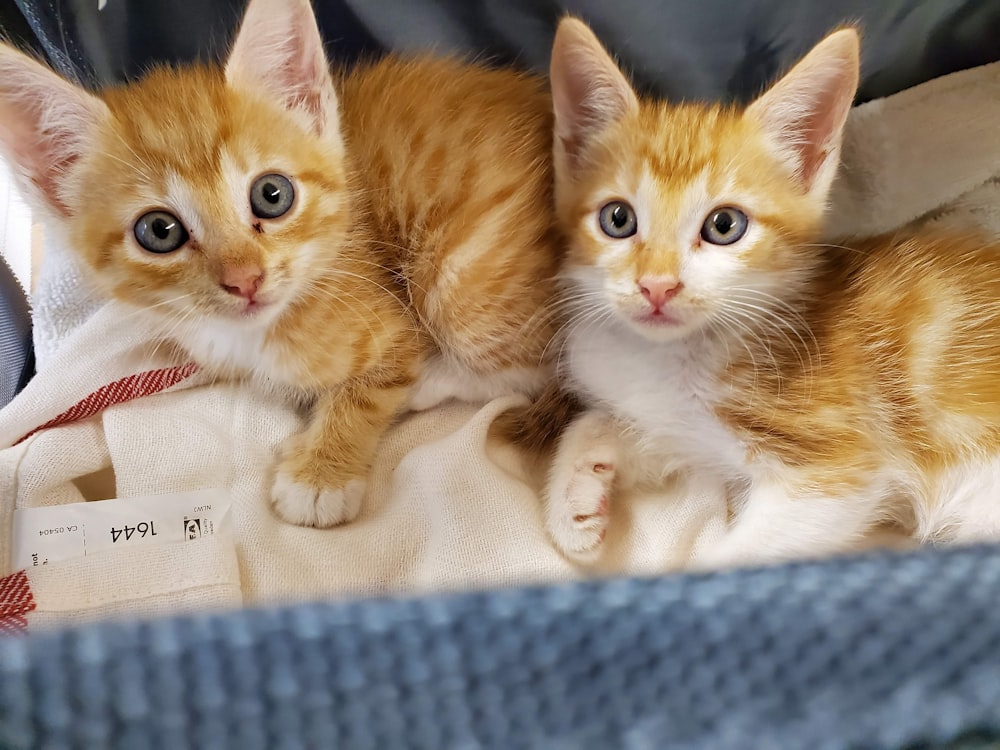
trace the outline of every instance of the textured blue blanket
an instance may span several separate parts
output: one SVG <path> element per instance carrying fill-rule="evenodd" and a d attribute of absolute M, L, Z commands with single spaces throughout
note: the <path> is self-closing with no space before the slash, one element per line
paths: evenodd
<path fill-rule="evenodd" d="M 877 748 L 988 747 L 1000 740 L 1000 547 L 890 554 L 719 575 L 601 582 L 559 587 L 414 599 L 312 605 L 140 623 L 114 624 L 0 640 L 0 746 L 22 748 L 419 748 L 423 749 L 726 748 Z"/>

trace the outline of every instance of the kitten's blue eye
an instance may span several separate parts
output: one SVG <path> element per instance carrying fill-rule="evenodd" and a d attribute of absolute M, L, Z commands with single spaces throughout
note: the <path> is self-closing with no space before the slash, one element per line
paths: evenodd
<path fill-rule="evenodd" d="M 626 201 L 616 200 L 609 203 L 602 207 L 599 214 L 599 221 L 602 231 L 608 236 L 615 239 L 621 239 L 629 237 L 635 234 L 637 230 L 637 220 L 634 209 Z"/>
<path fill-rule="evenodd" d="M 703 240 L 714 245 L 726 245 L 733 244 L 744 236 L 748 228 L 749 220 L 745 213 L 736 208 L 730 207 L 722 207 L 712 211 L 703 224 L 700 235 Z"/>
<path fill-rule="evenodd" d="M 250 191 L 250 200 L 252 212 L 256 217 L 264 219 L 273 219 L 286 214 L 293 204 L 295 195 L 294 187 L 289 179 L 279 174 L 267 174 L 258 178 L 253 184 Z"/>
<path fill-rule="evenodd" d="M 148 251 L 159 254 L 171 253 L 182 247 L 189 239 L 188 233 L 177 217 L 165 211 L 155 210 L 142 215 L 135 223 L 133 231 L 137 242 Z"/>

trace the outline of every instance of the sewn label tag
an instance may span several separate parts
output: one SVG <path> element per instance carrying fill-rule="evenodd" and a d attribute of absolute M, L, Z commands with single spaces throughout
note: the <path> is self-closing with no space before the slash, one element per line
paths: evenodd
<path fill-rule="evenodd" d="M 14 569 L 29 568 L 81 557 L 103 551 L 144 545 L 152 546 L 196 539 L 204 536 L 221 533 L 232 534 L 231 501 L 225 489 L 209 489 L 165 495 L 119 499 L 20 509 L 14 511 L 12 562 Z"/>

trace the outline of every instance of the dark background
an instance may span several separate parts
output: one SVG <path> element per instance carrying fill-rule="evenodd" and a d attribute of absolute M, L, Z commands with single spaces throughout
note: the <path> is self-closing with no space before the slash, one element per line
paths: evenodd
<path fill-rule="evenodd" d="M 863 78 L 858 101 L 884 96 L 936 76 L 1000 59 L 1000 0 L 314 0 L 331 58 L 344 63 L 389 50 L 433 49 L 466 54 L 545 71 L 554 24 L 567 10 L 584 18 L 631 71 L 640 89 L 674 98 L 744 100 L 754 95 L 832 28 L 846 22 L 861 24 L 863 32 Z M 36 47 L 58 69 L 94 86 L 136 75 L 153 62 L 214 58 L 224 53 L 247 0 L 109 0 L 100 12 L 97 0 L 0 0 L 0 25 L 7 36 Z"/>

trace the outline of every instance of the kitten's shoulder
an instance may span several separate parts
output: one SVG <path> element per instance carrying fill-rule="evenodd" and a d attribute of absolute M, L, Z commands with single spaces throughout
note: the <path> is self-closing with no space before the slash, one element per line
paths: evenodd
<path fill-rule="evenodd" d="M 968 227 L 954 227 L 924 224 L 912 226 L 869 238 L 845 239 L 817 246 L 826 249 L 828 278 L 842 274 L 849 276 L 866 276 L 884 274 L 891 285 L 908 282 L 910 278 L 945 275 L 953 277 L 967 273 L 977 274 L 984 281 L 991 276 L 1000 276 L 1000 239 L 982 228 Z M 998 272 L 983 276 L 981 272 L 985 268 L 997 268 Z"/>
<path fill-rule="evenodd" d="M 946 309 L 957 314 L 1000 297 L 1000 241 L 986 232 L 970 228 L 955 228 L 925 225 L 905 229 L 861 241 L 847 242 L 833 247 L 825 273 L 819 280 L 820 290 L 829 293 L 816 295 L 823 301 L 815 312 L 823 318 L 837 320 L 854 319 L 853 325 L 865 325 L 865 321 L 878 322 L 882 327 L 890 320 L 901 330 L 930 321 Z"/>
<path fill-rule="evenodd" d="M 938 254 L 954 256 L 956 254 L 985 252 L 990 254 L 1000 248 L 1000 239 L 983 228 L 975 227 L 960 227 L 927 223 L 912 226 L 868 238 L 845 243 L 853 251 L 862 251 L 871 256 L 886 254 L 902 255 L 909 254 L 929 255 Z"/>

